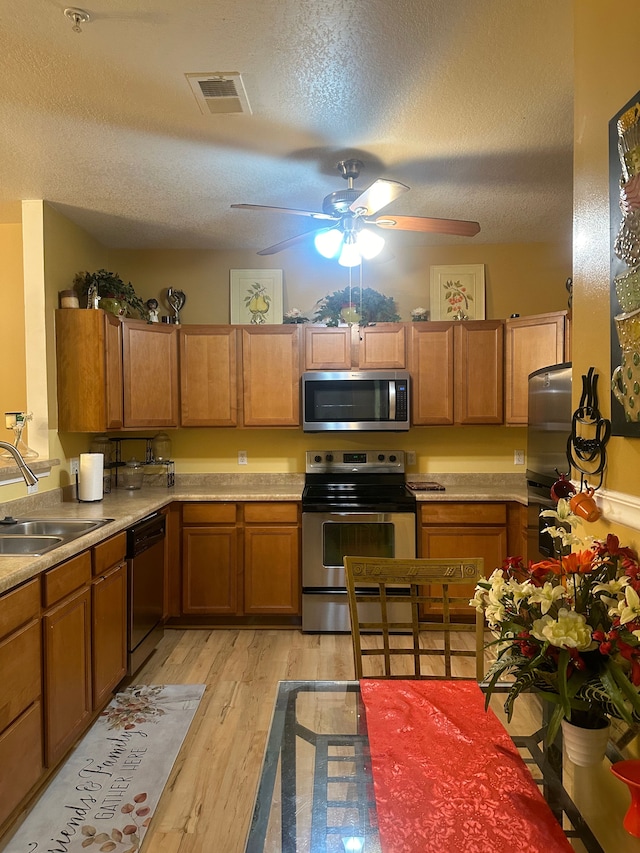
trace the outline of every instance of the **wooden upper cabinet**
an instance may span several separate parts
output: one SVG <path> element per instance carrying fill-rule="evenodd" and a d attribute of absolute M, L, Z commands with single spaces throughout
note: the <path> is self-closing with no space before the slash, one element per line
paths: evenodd
<path fill-rule="evenodd" d="M 299 329 L 296 324 L 241 328 L 242 339 L 243 419 L 244 426 L 263 427 L 300 426 L 300 382 Z"/>
<path fill-rule="evenodd" d="M 228 326 L 191 325 L 181 327 L 179 331 L 181 409 L 180 426 L 218 426 L 235 427 L 238 422 L 237 355 L 237 328 Z"/>
<path fill-rule="evenodd" d="M 413 324 L 411 330 L 410 366 L 412 378 L 412 421 L 414 425 L 452 425 L 454 421 L 454 325 L 449 322 L 437 322 Z"/>
<path fill-rule="evenodd" d="M 332 371 L 348 370 L 352 367 L 351 350 L 351 327 L 324 327 L 308 326 L 304 328 L 305 348 L 305 370 L 327 370 Z"/>
<path fill-rule="evenodd" d="M 58 429 L 62 432 L 101 432 L 105 430 L 123 428 L 122 324 L 118 318 L 101 310 L 58 309 L 55 314 L 56 336 L 58 411 Z"/>
<path fill-rule="evenodd" d="M 304 328 L 305 344 L 305 370 L 311 370 L 394 369 L 404 369 L 406 365 L 406 345 L 407 333 L 405 324 L 397 323 L 384 323 L 369 327 L 319 327 L 309 326 Z"/>
<path fill-rule="evenodd" d="M 528 375 L 539 368 L 563 362 L 565 357 L 565 347 L 566 311 L 556 312 L 519 318 L 510 318 L 505 322 L 506 336 L 506 387 L 505 416 L 506 424 L 528 424 Z"/>
<path fill-rule="evenodd" d="M 413 425 L 498 424 L 503 422 L 503 371 L 504 329 L 502 321 L 471 321 L 455 322 L 438 321 L 415 324 L 411 329 L 412 411 Z"/>
<path fill-rule="evenodd" d="M 457 324 L 454 331 L 455 363 L 455 402 L 456 422 L 462 424 L 502 424 L 504 420 L 504 325 L 502 321 L 464 321 Z"/>
<path fill-rule="evenodd" d="M 151 324 L 141 321 L 123 321 L 124 402 L 124 427 L 177 427 L 179 418 L 178 395 L 178 356 L 177 329 L 173 325 Z"/>
<path fill-rule="evenodd" d="M 359 329 L 358 366 L 362 369 L 404 369 L 406 365 L 406 325 L 398 323 L 388 323 Z"/>

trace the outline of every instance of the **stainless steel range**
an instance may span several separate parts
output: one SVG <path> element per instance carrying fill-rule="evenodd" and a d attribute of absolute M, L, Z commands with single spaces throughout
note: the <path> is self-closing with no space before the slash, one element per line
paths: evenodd
<path fill-rule="evenodd" d="M 403 451 L 346 451 L 330 450 L 306 452 L 306 477 L 302 500 L 302 630 L 308 632 L 350 632 L 350 623 L 343 564 L 344 555 L 411 558 L 416 556 L 416 499 L 405 486 L 405 460 Z"/>

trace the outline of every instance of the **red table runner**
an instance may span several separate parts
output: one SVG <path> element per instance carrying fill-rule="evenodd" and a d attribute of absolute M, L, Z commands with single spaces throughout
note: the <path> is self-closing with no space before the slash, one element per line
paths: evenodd
<path fill-rule="evenodd" d="M 359 683 L 365 706 L 382 853 L 551 853 L 573 850 L 506 731 L 493 712 L 484 710 L 484 696 L 474 681 L 363 680 Z"/>

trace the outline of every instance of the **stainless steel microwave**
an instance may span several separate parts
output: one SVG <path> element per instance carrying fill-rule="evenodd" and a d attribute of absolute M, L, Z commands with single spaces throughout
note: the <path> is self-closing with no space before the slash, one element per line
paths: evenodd
<path fill-rule="evenodd" d="M 409 392 L 410 377 L 408 371 L 389 371 L 370 370 L 354 372 L 304 372 L 302 379 L 303 428 L 306 432 L 337 431 L 399 431 L 408 430 L 410 425 L 410 413 Z"/>

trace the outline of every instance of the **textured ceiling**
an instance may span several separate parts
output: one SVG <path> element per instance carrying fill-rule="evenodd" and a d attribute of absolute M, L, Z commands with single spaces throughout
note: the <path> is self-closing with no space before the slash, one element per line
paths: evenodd
<path fill-rule="evenodd" d="M 390 213 L 478 220 L 483 230 L 472 241 L 491 243 L 571 239 L 573 106 L 571 0 L 235 0 L 92 0 L 83 6 L 93 19 L 76 34 L 57 0 L 0 1 L 0 221 L 15 221 L 19 199 L 45 198 L 109 247 L 160 247 L 258 250 L 315 227 L 312 221 L 291 215 L 229 209 L 231 203 L 250 203 L 320 210 L 324 195 L 347 186 L 334 167 L 338 160 L 356 153 L 366 165 L 355 187 L 365 187 L 379 176 L 399 180 L 412 188 L 384 211 Z M 253 115 L 202 115 L 184 74 L 241 71 Z M 470 238 L 393 233 L 394 242 L 422 245 L 463 242 Z"/>

